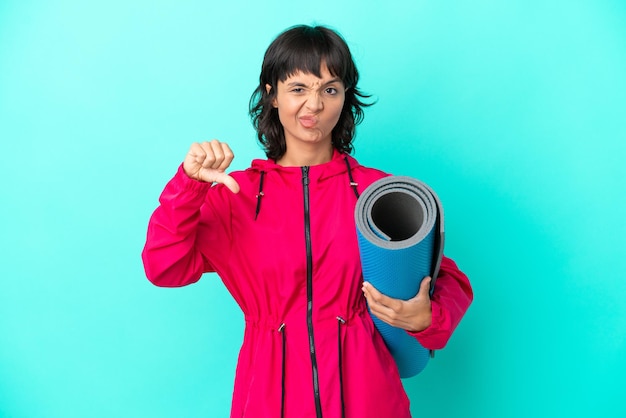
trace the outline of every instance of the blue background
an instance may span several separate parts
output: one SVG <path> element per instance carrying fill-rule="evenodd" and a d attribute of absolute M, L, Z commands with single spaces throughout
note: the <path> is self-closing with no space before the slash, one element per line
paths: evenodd
<path fill-rule="evenodd" d="M 207 274 L 198 284 L 180 289 L 156 289 L 145 278 L 140 258 L 147 222 L 161 190 L 181 162 L 191 142 L 218 138 L 229 143 L 237 154 L 233 169 L 246 168 L 252 158 L 262 157 L 247 115 L 247 102 L 256 83 L 264 50 L 279 32 L 295 23 L 322 23 L 338 29 L 348 41 L 362 75 L 361 88 L 378 99 L 357 132 L 356 157 L 364 164 L 424 180 L 437 191 L 446 209 L 447 252 L 471 278 L 477 298 L 447 346 L 420 375 L 404 381 L 415 416 L 460 417 L 626 417 L 623 399 L 626 364 L 625 198 L 626 116 L 626 3 L 620 0 L 542 1 L 355 1 L 278 2 L 2 0 L 0 4 L 0 367 L 0 418 L 228 417 L 235 364 L 243 330 L 242 316 L 216 276 Z"/>

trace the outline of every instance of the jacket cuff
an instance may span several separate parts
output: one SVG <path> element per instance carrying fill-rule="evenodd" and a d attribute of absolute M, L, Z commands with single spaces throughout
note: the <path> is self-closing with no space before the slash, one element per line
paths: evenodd
<path fill-rule="evenodd" d="M 451 322 L 449 317 L 441 305 L 435 301 L 431 301 L 431 306 L 432 316 L 431 325 L 422 331 L 415 332 L 407 331 L 407 333 L 417 339 L 423 347 L 430 349 L 440 349 L 445 346 L 449 338 L 451 327 Z"/>
<path fill-rule="evenodd" d="M 178 190 L 188 192 L 193 192 L 204 195 L 212 187 L 212 183 L 196 180 L 191 178 L 185 173 L 183 168 L 183 164 L 181 163 L 175 175 L 170 182 L 172 186 L 176 187 Z"/>

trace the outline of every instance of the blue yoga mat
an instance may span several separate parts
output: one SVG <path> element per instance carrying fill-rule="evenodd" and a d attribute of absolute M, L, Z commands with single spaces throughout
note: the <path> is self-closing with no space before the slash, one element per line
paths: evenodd
<path fill-rule="evenodd" d="M 369 282 L 385 295 L 405 300 L 412 298 L 418 293 L 421 281 L 426 276 L 432 276 L 431 295 L 439 269 L 443 252 L 444 235 L 443 220 L 443 211 L 439 199 L 432 189 L 421 181 L 405 176 L 389 176 L 372 183 L 359 197 L 355 210 L 355 219 L 364 280 Z M 401 329 L 388 325 L 372 315 L 374 323 L 383 338 L 397 365 L 402 378 L 414 376 L 424 369 L 430 357 L 430 350 L 425 348 L 414 338 Z"/>

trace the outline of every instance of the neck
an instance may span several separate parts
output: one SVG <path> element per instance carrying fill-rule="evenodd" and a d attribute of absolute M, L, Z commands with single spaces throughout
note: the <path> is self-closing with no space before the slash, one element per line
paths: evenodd
<path fill-rule="evenodd" d="M 333 148 L 331 144 L 329 147 L 323 150 L 317 149 L 310 149 L 306 150 L 302 149 L 298 150 L 293 150 L 293 147 L 289 147 L 283 156 L 275 162 L 279 165 L 287 167 L 292 166 L 312 166 L 326 163 L 332 161 L 333 152 Z"/>

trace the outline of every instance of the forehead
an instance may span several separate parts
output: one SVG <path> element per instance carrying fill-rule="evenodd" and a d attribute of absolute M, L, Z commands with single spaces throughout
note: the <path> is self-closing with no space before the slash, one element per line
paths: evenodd
<path fill-rule="evenodd" d="M 326 64 L 322 62 L 319 68 L 319 76 L 311 72 L 299 69 L 295 70 L 292 74 L 288 75 L 281 83 L 287 83 L 297 81 L 306 81 L 312 84 L 318 85 L 332 81 L 337 81 L 341 82 L 341 80 L 330 72 Z"/>

